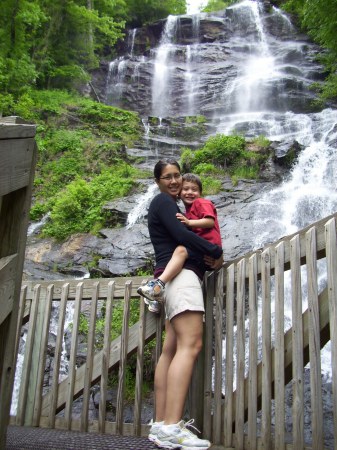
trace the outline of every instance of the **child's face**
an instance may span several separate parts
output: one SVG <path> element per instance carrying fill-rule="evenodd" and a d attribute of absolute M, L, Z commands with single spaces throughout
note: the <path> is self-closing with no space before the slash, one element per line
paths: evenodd
<path fill-rule="evenodd" d="M 194 182 L 188 181 L 183 181 L 182 188 L 180 195 L 181 200 L 182 200 L 185 205 L 191 205 L 195 199 L 200 197 L 201 195 L 198 185 Z"/>

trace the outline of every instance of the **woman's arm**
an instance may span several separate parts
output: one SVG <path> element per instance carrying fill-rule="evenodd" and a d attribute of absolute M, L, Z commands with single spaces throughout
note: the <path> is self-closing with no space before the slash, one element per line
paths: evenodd
<path fill-rule="evenodd" d="M 208 255 L 215 259 L 218 259 L 222 256 L 223 252 L 222 248 L 200 237 L 193 232 L 187 229 L 176 217 L 176 213 L 179 212 L 177 205 L 172 198 L 165 194 L 160 194 L 158 200 L 157 211 L 158 217 L 162 225 L 177 244 L 180 244 L 190 248 L 202 254 Z"/>

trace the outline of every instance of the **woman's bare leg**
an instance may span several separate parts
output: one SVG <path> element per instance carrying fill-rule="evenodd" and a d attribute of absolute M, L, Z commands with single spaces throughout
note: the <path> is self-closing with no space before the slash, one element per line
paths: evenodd
<path fill-rule="evenodd" d="M 176 337 L 173 329 L 171 325 L 169 320 L 166 320 L 165 325 L 165 329 L 166 333 L 162 351 L 156 367 L 154 380 L 155 386 L 156 409 L 156 413 L 155 422 L 164 421 L 165 415 L 166 404 L 167 384 L 167 378 L 168 370 L 176 351 Z"/>
<path fill-rule="evenodd" d="M 170 363 L 166 368 L 168 368 L 166 379 L 166 392 L 165 411 L 164 418 L 165 424 L 170 424 L 177 423 L 182 419 L 185 402 L 191 379 L 195 362 L 202 347 L 203 321 L 202 320 L 203 316 L 202 312 L 186 311 L 173 318 L 170 324 L 176 339 L 176 351 L 174 356 Z"/>

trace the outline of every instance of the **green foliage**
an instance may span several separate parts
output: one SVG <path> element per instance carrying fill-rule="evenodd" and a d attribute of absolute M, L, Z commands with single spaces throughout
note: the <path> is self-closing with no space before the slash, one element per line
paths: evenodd
<path fill-rule="evenodd" d="M 130 27 L 139 27 L 143 25 L 157 20 L 166 18 L 169 14 L 186 14 L 186 0 L 146 0 L 145 2 L 142 0 L 128 0 L 127 5 L 127 13 L 128 17 L 127 22 Z"/>
<path fill-rule="evenodd" d="M 262 135 L 260 135 L 252 139 L 253 144 L 254 144 L 261 148 L 265 148 L 269 147 L 270 143 L 271 143 L 269 139 Z"/>
<path fill-rule="evenodd" d="M 213 174 L 213 177 L 207 177 L 203 183 L 204 195 L 217 193 L 221 188 L 221 184 L 216 177 L 226 171 L 231 175 L 234 181 L 239 178 L 257 178 L 261 167 L 269 157 L 269 141 L 264 136 L 260 136 L 247 143 L 243 136 L 232 135 L 228 136 L 219 134 L 208 139 L 203 148 L 193 152 L 190 148 L 183 148 L 180 161 L 183 172 L 193 172 L 203 176 Z M 247 149 L 249 143 L 251 149 Z"/>
<path fill-rule="evenodd" d="M 205 7 L 203 9 L 202 7 L 202 12 L 210 12 L 222 10 L 226 8 L 232 4 L 237 3 L 240 1 L 238 0 L 208 0 L 208 1 Z"/>
<path fill-rule="evenodd" d="M 204 196 L 209 195 L 213 195 L 218 193 L 221 191 L 222 185 L 220 180 L 213 177 L 209 177 L 201 176 L 201 178 L 203 189 L 203 194 Z"/>
<path fill-rule="evenodd" d="M 194 173 L 200 175 L 212 174 L 216 175 L 224 172 L 220 170 L 220 169 L 214 166 L 214 164 L 208 163 L 200 163 L 194 167 Z"/>
<path fill-rule="evenodd" d="M 325 65 L 326 69 L 329 74 L 326 84 L 320 88 L 322 100 L 333 99 L 337 98 L 336 78 L 337 62 L 337 42 L 336 38 L 337 20 L 337 7 L 336 0 L 287 0 L 281 3 L 284 9 L 292 13 L 296 14 L 304 31 L 308 33 L 313 39 L 317 43 L 329 51 L 320 59 Z"/>
<path fill-rule="evenodd" d="M 232 182 L 235 187 L 238 183 L 239 179 L 257 179 L 259 175 L 259 167 L 257 166 L 238 166 L 232 171 L 231 176 Z"/>
<path fill-rule="evenodd" d="M 227 136 L 220 134 L 218 134 L 208 139 L 203 148 L 194 152 L 189 149 L 183 149 L 181 158 L 182 170 L 185 172 L 190 172 L 194 171 L 196 166 L 200 164 L 212 164 L 218 167 L 226 167 L 233 164 L 236 160 L 242 156 L 245 148 L 245 139 L 241 136 Z"/>
<path fill-rule="evenodd" d="M 82 232 L 89 232 L 104 225 L 104 215 L 102 208 L 105 202 L 114 198 L 126 196 L 134 185 L 135 183 L 132 177 L 137 175 L 137 171 L 130 166 L 124 165 L 111 169 L 107 169 L 87 182 L 84 179 L 78 178 L 68 184 L 64 190 L 60 192 L 51 208 L 50 221 L 46 225 L 44 229 L 43 234 L 47 236 L 51 236 L 59 240 L 64 239 L 75 233 Z"/>

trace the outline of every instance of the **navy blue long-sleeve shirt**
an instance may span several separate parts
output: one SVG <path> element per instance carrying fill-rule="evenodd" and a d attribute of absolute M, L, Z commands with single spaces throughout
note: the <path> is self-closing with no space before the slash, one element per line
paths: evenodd
<path fill-rule="evenodd" d="M 176 213 L 180 211 L 176 203 L 171 196 L 165 193 L 159 193 L 150 203 L 148 214 L 148 224 L 150 237 L 155 253 L 156 263 L 155 270 L 164 269 L 172 256 L 175 249 L 178 245 L 182 245 L 200 254 L 200 260 L 198 263 L 189 259 L 186 261 L 184 267 L 194 271 L 202 278 L 207 267 L 202 260 L 202 255 L 208 255 L 216 259 L 220 258 L 223 252 L 222 248 L 200 237 L 193 232 L 187 229 L 176 217 Z"/>

